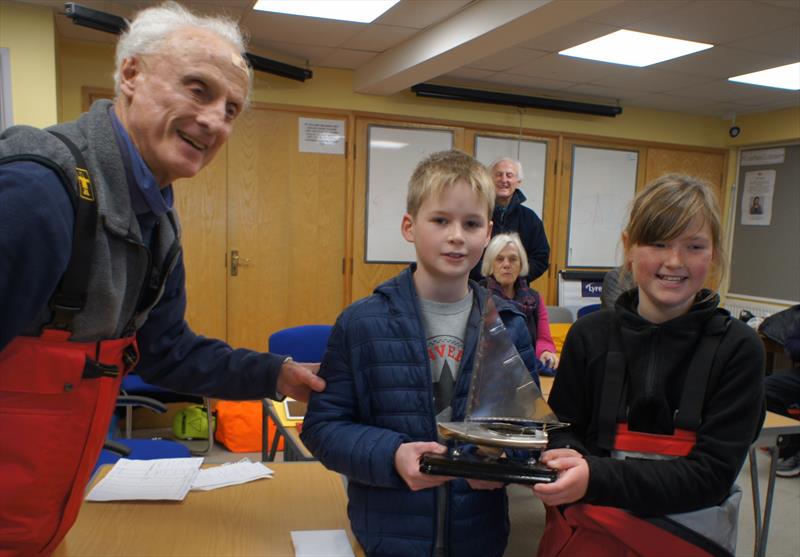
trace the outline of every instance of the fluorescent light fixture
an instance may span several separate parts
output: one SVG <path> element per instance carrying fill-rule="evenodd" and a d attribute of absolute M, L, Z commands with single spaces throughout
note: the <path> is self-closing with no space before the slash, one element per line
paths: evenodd
<path fill-rule="evenodd" d="M 255 10 L 337 20 L 367 23 L 372 22 L 396 4 L 400 0 L 258 0 L 253 9 Z"/>
<path fill-rule="evenodd" d="M 387 140 L 370 140 L 370 148 L 389 149 L 402 149 L 408 146 L 408 143 L 403 142 L 399 142 Z"/>
<path fill-rule="evenodd" d="M 729 78 L 730 81 L 791 90 L 800 90 L 800 62 L 782 66 Z"/>
<path fill-rule="evenodd" d="M 677 39 L 627 30 L 620 30 L 610 34 L 559 52 L 562 55 L 638 67 L 643 67 L 711 48 L 713 45 Z"/>

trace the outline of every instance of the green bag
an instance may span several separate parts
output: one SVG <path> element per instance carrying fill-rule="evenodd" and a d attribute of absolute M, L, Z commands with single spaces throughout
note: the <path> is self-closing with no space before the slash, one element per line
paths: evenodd
<path fill-rule="evenodd" d="M 208 439 L 209 430 L 209 422 L 207 412 L 205 407 L 200 405 L 194 405 L 183 409 L 176 413 L 173 423 L 173 430 L 174 434 L 177 438 L 185 440 L 196 439 Z"/>

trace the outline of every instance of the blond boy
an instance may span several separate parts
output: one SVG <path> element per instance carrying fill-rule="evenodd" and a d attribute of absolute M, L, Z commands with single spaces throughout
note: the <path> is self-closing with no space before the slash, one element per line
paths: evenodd
<path fill-rule="evenodd" d="M 372 295 L 351 305 L 337 319 L 320 372 L 329 387 L 311 398 L 301 438 L 326 467 L 348 476 L 349 513 L 352 529 L 368 555 L 419 555 L 502 556 L 508 536 L 507 498 L 502 484 L 426 475 L 419 472 L 419 458 L 425 452 L 444 453 L 448 448 L 437 441 L 437 421 L 463 420 L 481 316 L 489 293 L 468 277 L 490 239 L 495 192 L 491 178 L 480 163 L 460 151 L 432 153 L 417 166 L 408 184 L 407 211 L 401 222 L 401 235 L 415 246 L 416 262 L 393 278 L 377 287 Z M 511 305 L 495 298 L 498 310 L 528 368 L 536 378 L 537 364 L 523 315 Z"/>

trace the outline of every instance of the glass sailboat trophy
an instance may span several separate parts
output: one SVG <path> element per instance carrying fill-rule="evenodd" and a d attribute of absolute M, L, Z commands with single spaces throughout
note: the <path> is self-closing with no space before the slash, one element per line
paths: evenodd
<path fill-rule="evenodd" d="M 468 397 L 464 422 L 443 422 L 438 424 L 439 435 L 443 438 L 456 441 L 446 454 L 427 454 L 422 456 L 420 469 L 423 473 L 527 484 L 555 481 L 557 472 L 537 462 L 536 457 L 547 445 L 549 430 L 569 425 L 559 421 L 548 405 L 515 347 L 508 332 L 501 320 L 493 300 L 489 296 L 483 316 Z"/>

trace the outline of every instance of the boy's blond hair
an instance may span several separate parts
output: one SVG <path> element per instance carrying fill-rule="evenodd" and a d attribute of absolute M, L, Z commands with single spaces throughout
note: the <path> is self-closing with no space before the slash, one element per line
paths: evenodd
<path fill-rule="evenodd" d="M 461 151 L 454 150 L 433 153 L 418 163 L 409 181 L 407 199 L 407 213 L 414 218 L 425 200 L 433 196 L 437 196 L 447 187 L 452 186 L 457 180 L 463 180 L 487 205 L 487 219 L 491 220 L 494 208 L 495 190 L 492 180 L 484 166 L 474 158 Z"/>

